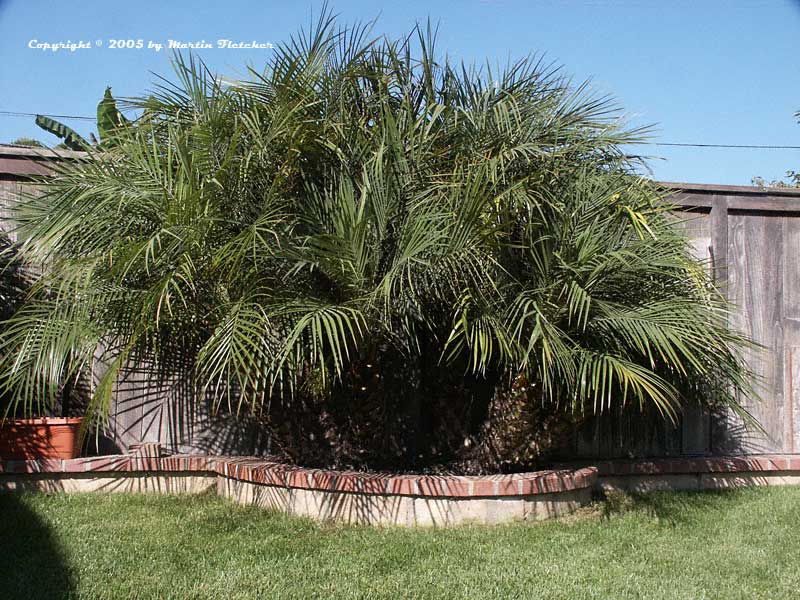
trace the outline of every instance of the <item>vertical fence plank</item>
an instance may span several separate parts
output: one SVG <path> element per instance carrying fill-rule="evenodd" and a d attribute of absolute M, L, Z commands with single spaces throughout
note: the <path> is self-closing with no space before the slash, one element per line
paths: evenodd
<path fill-rule="evenodd" d="M 687 222 L 694 227 L 684 227 L 684 231 L 690 242 L 696 259 L 707 262 L 717 285 L 723 284 L 727 276 L 726 262 L 727 258 L 727 204 L 725 196 L 716 196 L 712 202 L 710 213 L 703 214 Z M 680 435 L 680 453 L 686 455 L 705 455 L 711 451 L 711 423 L 708 411 L 694 402 L 688 401 L 684 403 L 680 426 L 675 432 Z M 724 248 L 720 253 L 719 247 Z"/>

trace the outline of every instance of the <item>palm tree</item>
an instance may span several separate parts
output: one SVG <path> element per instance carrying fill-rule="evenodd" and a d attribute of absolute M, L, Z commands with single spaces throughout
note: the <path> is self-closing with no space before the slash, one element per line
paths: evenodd
<path fill-rule="evenodd" d="M 580 416 L 631 403 L 675 417 L 683 399 L 742 410 L 738 395 L 748 392 L 747 370 L 735 353 L 744 340 L 726 328 L 726 306 L 678 232 L 659 188 L 636 174 L 640 161 L 622 150 L 648 132 L 626 127 L 614 102 L 564 78 L 559 68 L 529 57 L 501 68 L 464 66 L 437 59 L 435 32 L 419 28 L 404 40 L 371 39 L 368 25 L 339 29 L 326 12 L 315 26 L 277 47 L 265 70 L 244 81 L 221 81 L 196 59 L 175 56 L 176 82 L 164 81 L 148 96 L 128 102 L 145 116 L 118 133 L 116 146 L 65 167 L 15 208 L 21 254 L 28 260 L 46 266 L 26 304 L 7 322 L 0 348 L 2 386 L 26 407 L 54 396 L 69 364 L 84 369 L 102 348 L 109 367 L 97 389 L 90 409 L 107 415 L 113 383 L 128 362 L 145 358 L 166 365 L 177 355 L 190 367 L 198 388 L 221 408 L 270 416 L 291 406 L 322 412 L 317 403 L 345 398 L 351 410 L 363 408 L 372 389 L 399 399 L 402 426 L 416 432 L 431 396 L 449 397 L 467 379 L 502 385 L 524 376 L 528 390 L 517 400 Z M 406 463 L 424 450 L 413 434 L 399 443 Z"/>

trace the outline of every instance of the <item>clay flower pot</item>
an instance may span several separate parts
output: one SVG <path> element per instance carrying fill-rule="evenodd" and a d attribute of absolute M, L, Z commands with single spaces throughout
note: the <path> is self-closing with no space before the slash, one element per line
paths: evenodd
<path fill-rule="evenodd" d="M 69 459 L 78 457 L 80 450 L 79 431 L 83 418 L 40 417 L 28 419 L 11 419 L 4 421 L 0 421 L 0 459 L 21 459 L 25 460 L 44 459 Z"/>

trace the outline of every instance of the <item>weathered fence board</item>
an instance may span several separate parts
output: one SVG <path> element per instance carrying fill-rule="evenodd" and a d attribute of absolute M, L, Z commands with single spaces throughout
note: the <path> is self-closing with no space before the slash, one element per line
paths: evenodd
<path fill-rule="evenodd" d="M 761 400 L 747 403 L 748 408 L 763 426 L 765 433 L 745 429 L 739 419 L 729 414 L 711 415 L 695 406 L 686 406 L 680 426 L 671 427 L 648 417 L 639 420 L 629 415 L 603 415 L 587 425 L 578 437 L 573 450 L 581 457 L 662 456 L 719 454 L 800 453 L 800 294 L 800 190 L 780 190 L 743 187 L 687 184 L 666 184 L 674 189 L 674 200 L 690 212 L 676 223 L 687 235 L 698 258 L 708 261 L 716 283 L 734 305 L 729 324 L 762 345 L 763 349 L 744 350 L 743 355 L 757 375 L 755 386 Z"/>

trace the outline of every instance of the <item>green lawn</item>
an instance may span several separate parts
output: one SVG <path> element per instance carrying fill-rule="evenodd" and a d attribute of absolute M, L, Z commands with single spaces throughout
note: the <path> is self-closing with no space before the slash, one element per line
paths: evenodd
<path fill-rule="evenodd" d="M 224 598 L 478 598 L 797 598 L 800 594 L 800 488 L 775 488 L 716 493 L 669 493 L 607 501 L 563 521 L 490 527 L 463 527 L 445 530 L 410 530 L 322 525 L 235 505 L 214 497 L 188 498 L 110 495 L 0 495 L 0 587 L 0 598 Z"/>

